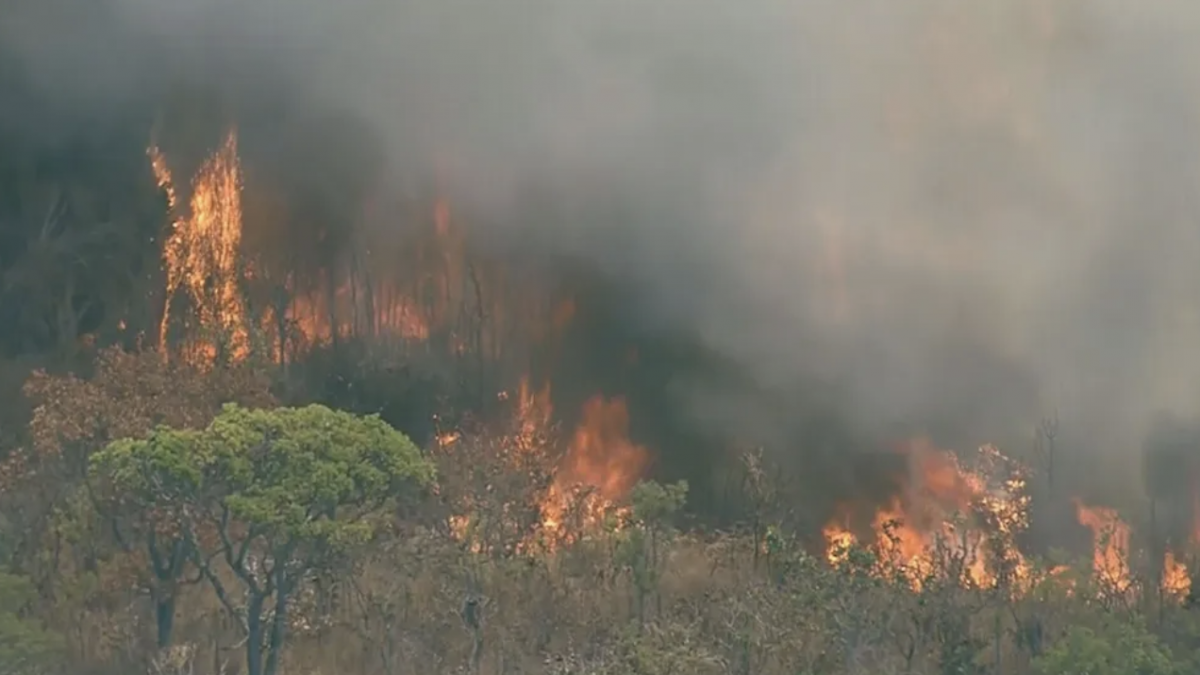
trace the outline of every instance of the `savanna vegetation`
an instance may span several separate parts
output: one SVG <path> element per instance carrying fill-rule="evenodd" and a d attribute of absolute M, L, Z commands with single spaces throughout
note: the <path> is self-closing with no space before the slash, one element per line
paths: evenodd
<path fill-rule="evenodd" d="M 544 499 L 552 482 L 554 430 L 532 435 L 521 424 L 461 431 L 421 448 L 376 416 L 337 411 L 318 404 L 280 406 L 254 362 L 200 367 L 165 361 L 156 351 L 103 351 L 89 377 L 35 375 L 25 388 L 34 405 L 28 446 L 11 454 L 4 466 L 2 547 L 6 569 L 0 580 L 0 673 L 92 673 L 398 674 L 403 673 L 753 674 L 1002 673 L 1149 675 L 1196 672 L 1200 614 L 1185 595 L 1159 593 L 1153 573 L 1117 585 L 1093 574 L 1091 561 L 1025 561 L 1021 569 L 1000 564 L 1011 541 L 997 534 L 980 554 L 940 538 L 920 570 L 905 563 L 882 541 L 827 551 L 789 529 L 785 496 L 768 461 L 755 453 L 743 458 L 743 485 L 755 506 L 753 519 L 722 531 L 704 531 L 687 517 L 688 485 L 641 482 L 622 503 L 599 503 L 577 492 L 552 528 L 545 520 Z M 989 555 L 994 573 L 984 580 L 971 573 L 974 555 Z"/>
<path fill-rule="evenodd" d="M 307 107 L 258 91 L 220 95 L 176 82 L 91 115 L 23 73 L 0 43 L 0 514 L 0 675 L 885 675 L 1183 675 L 1200 671 L 1200 608 L 1189 587 L 1200 565 L 1186 554 L 1192 540 L 1133 539 L 1115 517 L 1075 554 L 1023 551 L 1029 510 L 1016 477 L 999 476 L 997 485 L 955 477 L 945 484 L 971 492 L 932 520 L 886 508 L 864 531 L 834 531 L 777 454 L 705 448 L 679 427 L 671 435 L 686 450 L 671 472 L 650 472 L 648 456 L 671 448 L 628 437 L 629 410 L 602 398 L 592 410 L 611 422 L 595 436 L 558 427 L 517 382 L 532 369 L 550 373 L 539 379 L 624 393 L 665 389 L 673 370 L 696 371 L 697 349 L 621 343 L 621 323 L 602 311 L 573 318 L 571 303 L 535 298 L 490 261 L 467 256 L 441 195 L 393 198 L 376 185 L 378 143 L 357 124 L 295 113 Z M 834 449 L 807 484 L 848 482 L 830 470 L 850 462 L 840 430 L 816 413 L 803 442 Z M 1050 425 L 1021 479 L 1050 485 L 1050 503 L 1069 506 Z M 398 225 L 376 241 L 346 224 L 369 220 L 364 204 L 435 231 L 432 241 L 397 237 Z M 1151 492 L 1186 496 L 1190 446 L 1153 473 Z M 250 175 L 243 175 L 229 116 L 275 140 L 250 145 Z M 671 408 L 648 396 L 631 421 L 652 433 Z M 587 334 L 586 348 L 567 350 L 551 335 L 569 325 Z M 181 152 L 146 152 L 152 125 Z M 806 399 L 777 405 L 807 416 Z"/>

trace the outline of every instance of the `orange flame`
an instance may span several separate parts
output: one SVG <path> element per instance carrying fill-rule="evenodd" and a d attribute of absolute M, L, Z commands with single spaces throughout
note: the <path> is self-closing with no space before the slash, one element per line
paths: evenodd
<path fill-rule="evenodd" d="M 1162 573 L 1162 589 L 1167 596 L 1181 598 L 1187 596 L 1190 591 L 1191 581 L 1186 565 L 1177 560 L 1173 552 L 1168 551 L 1165 555 Z"/>
<path fill-rule="evenodd" d="M 587 401 L 583 408 L 583 418 L 575 430 L 570 444 L 555 473 L 555 478 L 542 502 L 543 529 L 552 536 L 570 541 L 581 533 L 564 531 L 567 513 L 580 489 L 586 491 L 582 505 L 582 526 L 596 526 L 603 518 L 604 514 L 616 510 L 620 516 L 626 511 L 614 508 L 614 504 L 628 495 L 645 470 L 649 456 L 647 450 L 628 439 L 629 415 L 625 401 L 621 398 L 607 399 L 598 395 Z"/>
<path fill-rule="evenodd" d="M 916 439 L 901 449 L 909 458 L 908 480 L 902 493 L 874 513 L 870 521 L 874 549 L 879 558 L 880 573 L 897 573 L 917 589 L 930 574 L 954 572 L 965 583 L 985 587 L 996 584 L 1000 563 L 1004 563 L 1014 582 L 1026 578 L 1028 566 L 1015 545 L 1015 536 L 1027 526 L 1029 502 L 1018 466 L 990 445 L 980 448 L 977 459 L 980 468 L 974 472 L 963 467 L 952 453 L 937 449 L 925 439 Z M 845 561 L 848 548 L 858 542 L 849 525 L 848 509 L 844 509 L 824 529 L 827 560 L 835 566 Z"/>
<path fill-rule="evenodd" d="M 1093 571 L 1097 579 L 1111 591 L 1118 593 L 1124 593 L 1131 588 L 1131 577 L 1128 561 L 1130 538 L 1130 529 L 1114 509 L 1104 507 L 1088 506 L 1078 499 L 1075 502 L 1078 522 L 1093 532 Z"/>
<path fill-rule="evenodd" d="M 231 358 L 238 359 L 244 357 L 249 347 L 245 307 L 239 286 L 241 275 L 239 260 L 242 235 L 241 170 L 238 157 L 236 132 L 230 131 L 222 144 L 201 166 L 193 181 L 190 214 L 186 217 L 178 213 L 178 199 L 172 176 L 162 153 L 154 146 L 148 151 L 157 181 L 166 194 L 170 211 L 175 219 L 163 249 L 163 260 L 166 273 L 166 294 L 160 329 L 160 339 L 165 354 L 173 301 L 178 291 L 185 290 L 194 306 L 195 314 L 201 326 L 223 333 L 222 338 L 227 340 Z M 193 356 L 216 356 L 216 342 L 210 337 L 193 335 Z"/>
<path fill-rule="evenodd" d="M 628 439 L 629 415 L 624 399 L 595 396 L 584 404 L 581 419 L 553 473 L 553 480 L 540 499 L 541 537 L 536 541 L 525 542 L 520 548 L 543 547 L 553 548 L 557 543 L 575 541 L 589 529 L 600 525 L 608 514 L 615 515 L 619 521 L 628 515 L 628 510 L 615 505 L 626 497 L 644 473 L 649 457 L 647 450 Z M 549 383 L 535 389 L 527 376 L 522 378 L 515 394 L 514 408 L 515 428 L 508 441 L 517 453 L 513 456 L 518 462 L 523 454 L 545 452 L 553 417 Z M 454 517 L 450 528 L 460 537 L 466 536 L 467 517 Z M 447 447 L 457 441 L 457 434 L 451 433 L 439 438 L 439 445 Z M 501 391 L 499 398 L 506 401 L 510 394 Z"/>
<path fill-rule="evenodd" d="M 536 442 L 537 435 L 551 426 L 553 410 L 550 397 L 550 386 L 547 382 L 540 390 L 534 391 L 530 387 L 528 375 L 521 378 L 518 391 L 517 414 L 519 425 L 517 443 L 520 450 L 530 450 Z"/>
<path fill-rule="evenodd" d="M 633 488 L 647 464 L 648 455 L 645 449 L 632 443 L 628 438 L 629 414 L 623 398 L 607 399 L 597 395 L 586 402 L 583 409 L 583 420 L 575 432 L 573 440 L 558 475 L 560 481 L 586 485 L 596 488 L 605 499 L 613 500 L 621 498 Z"/>
<path fill-rule="evenodd" d="M 278 347 L 281 364 L 288 358 L 289 348 L 306 350 L 344 336 L 385 334 L 425 345 L 433 334 L 445 336 L 448 346 L 462 354 L 470 345 L 484 354 L 498 354 L 500 336 L 514 331 L 501 324 L 506 315 L 499 292 L 503 275 L 465 257 L 464 239 L 453 220 L 449 203 L 439 198 L 430 212 L 433 239 L 416 241 L 404 254 L 413 256 L 414 275 L 405 283 L 357 269 L 339 278 L 332 269 L 305 286 L 291 276 L 286 277 L 287 304 L 271 306 L 253 322 Z M 217 355 L 219 342 L 204 331 L 218 331 L 226 342 L 229 357 L 237 361 L 249 355 L 251 319 L 243 292 L 244 281 L 256 281 L 259 273 L 243 258 L 242 172 L 238 156 L 237 135 L 231 130 L 220 147 L 203 163 L 193 179 L 189 213 L 182 215 L 173 177 L 162 153 L 154 146 L 148 150 L 156 180 L 165 193 L 173 223 L 163 249 L 166 290 L 160 334 L 164 355 L 168 352 L 171 321 L 179 319 L 191 330 L 185 339 L 184 355 L 210 364 Z M 629 493 L 648 463 L 648 452 L 628 439 L 629 415 L 624 399 L 596 397 L 587 402 L 543 504 L 547 530 L 558 531 L 571 498 L 580 487 L 594 491 L 587 504 L 589 514 L 596 517 Z M 535 392 L 526 377 L 519 388 L 516 413 L 521 422 L 516 441 L 518 448 L 533 449 L 553 418 L 548 384 Z M 534 307 L 531 338 L 537 343 L 560 335 L 576 314 L 575 302 L 566 300 L 553 305 L 521 302 L 516 308 Z M 445 448 L 459 438 L 452 432 L 436 439 Z M 175 304 L 185 296 L 191 303 L 187 315 Z"/>

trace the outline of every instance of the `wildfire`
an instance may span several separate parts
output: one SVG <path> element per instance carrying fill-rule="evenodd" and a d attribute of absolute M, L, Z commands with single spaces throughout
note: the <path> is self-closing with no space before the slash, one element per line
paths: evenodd
<path fill-rule="evenodd" d="M 286 324 L 291 330 L 293 340 L 300 351 L 316 346 L 329 344 L 335 336 L 343 339 L 356 334 L 388 335 L 409 341 L 420 342 L 428 339 L 430 335 L 429 319 L 409 294 L 388 283 L 378 282 L 366 288 L 361 287 L 351 278 L 340 282 L 332 292 L 322 290 L 326 285 L 306 293 L 291 292 L 291 301 L 286 310 Z M 358 311 L 359 298 L 371 297 L 372 312 Z M 369 325 L 362 325 L 369 317 Z"/>
<path fill-rule="evenodd" d="M 553 410 L 550 397 L 550 387 L 548 382 L 540 389 L 536 391 L 531 388 L 528 376 L 522 378 L 518 390 L 517 413 L 519 428 L 516 440 L 519 449 L 526 451 L 532 450 L 537 442 L 539 435 L 551 426 Z"/>
<path fill-rule="evenodd" d="M 648 451 L 628 440 L 629 414 L 625 401 L 621 398 L 608 399 L 596 395 L 585 403 L 582 410 L 582 419 L 574 431 L 566 451 L 555 468 L 553 481 L 540 503 L 543 531 L 552 538 L 570 539 L 580 533 L 565 531 L 565 524 L 572 507 L 582 508 L 580 526 L 598 525 L 604 514 L 614 510 L 614 504 L 626 496 L 642 475 L 648 462 Z M 521 379 L 516 406 L 518 421 L 516 444 L 523 451 L 531 451 L 552 422 L 553 411 L 549 383 L 534 391 L 527 377 Z"/>
<path fill-rule="evenodd" d="M 1075 502 L 1077 521 L 1091 531 L 1093 548 L 1091 562 L 1093 576 L 1100 585 L 1101 594 L 1112 595 L 1125 595 L 1134 591 L 1134 578 L 1130 568 L 1131 542 L 1131 526 L 1123 520 L 1115 509 L 1088 505 L 1076 498 Z M 1174 550 L 1167 550 L 1164 554 L 1160 570 L 1160 588 L 1166 597 L 1179 599 L 1188 595 L 1191 589 L 1191 577 L 1188 567 Z M 1194 531 L 1189 545 L 1195 547 L 1198 541 Z"/>
<path fill-rule="evenodd" d="M 648 463 L 648 454 L 645 449 L 631 442 L 628 437 L 629 415 L 625 401 L 621 398 L 607 399 L 597 395 L 586 402 L 583 409 L 583 419 L 575 431 L 569 448 L 556 472 L 554 481 L 542 505 L 545 530 L 556 534 L 561 533 L 565 514 L 570 504 L 571 496 L 581 488 L 590 491 L 585 502 L 585 524 L 594 524 L 634 487 Z"/>
<path fill-rule="evenodd" d="M 1130 528 L 1120 517 L 1114 509 L 1104 507 L 1088 506 L 1080 500 L 1075 501 L 1077 519 L 1080 524 L 1090 529 L 1093 535 L 1093 552 L 1092 561 L 1093 571 L 1097 579 L 1109 591 L 1122 594 L 1131 588 L 1131 580 L 1129 558 Z"/>
<path fill-rule="evenodd" d="M 185 327 L 184 355 L 205 363 L 213 361 L 221 344 L 228 359 L 241 361 L 249 352 L 252 326 L 274 345 L 278 362 L 338 338 L 361 335 L 394 337 L 406 342 L 428 344 L 436 329 L 454 353 L 466 352 L 469 333 L 475 338 L 474 348 L 494 354 L 498 351 L 501 311 L 484 291 L 501 285 L 478 267 L 464 263 L 463 235 L 454 226 L 448 203 L 440 199 L 433 205 L 428 236 L 407 241 L 395 260 L 386 254 L 372 256 L 371 248 L 363 244 L 341 270 L 321 269 L 302 284 L 292 270 L 275 283 L 253 265 L 254 257 L 243 251 L 242 175 L 236 133 L 232 131 L 193 176 L 191 197 L 185 213 L 167 159 L 157 146 L 147 149 L 156 180 L 166 197 L 172 222 L 162 252 L 166 283 L 159 337 L 163 354 L 170 352 L 172 324 Z M 276 286 L 270 298 L 260 298 L 253 305 L 264 309 L 255 317 L 248 314 L 246 296 L 247 281 Z M 484 325 L 469 329 L 461 323 L 466 316 Z M 286 301 L 278 302 L 280 289 Z"/>
<path fill-rule="evenodd" d="M 183 327 L 182 357 L 210 364 L 219 356 L 237 361 L 249 355 L 252 331 L 259 331 L 277 347 L 278 361 L 341 337 L 386 335 L 428 349 L 438 337 L 453 355 L 473 350 L 484 358 L 499 357 L 503 336 L 521 335 L 553 361 L 558 340 L 578 311 L 572 299 L 547 304 L 543 296 L 506 287 L 502 272 L 466 257 L 464 239 L 446 199 L 438 199 L 424 217 L 430 225 L 424 237 L 402 243 L 396 259 L 361 246 L 342 269 L 322 269 L 305 284 L 290 270 L 276 286 L 286 291 L 286 302 L 261 302 L 246 293 L 249 286 L 266 276 L 243 250 L 242 172 L 236 132 L 230 131 L 192 177 L 186 208 L 164 154 L 155 146 L 147 150 L 156 182 L 165 195 L 172 224 L 162 250 L 165 290 L 159 337 L 163 353 L 168 354 L 173 326 Z M 866 517 L 846 507 L 824 529 L 827 559 L 841 565 L 861 534 L 875 551 L 880 563 L 918 588 L 932 575 L 951 574 L 969 586 L 986 587 L 1027 578 L 1028 566 L 1015 545 L 1016 536 L 1028 526 L 1028 500 L 1022 468 L 990 445 L 980 448 L 971 467 L 920 438 L 900 449 L 909 462 L 902 492 Z M 541 501 L 542 533 L 559 542 L 580 536 L 579 527 L 597 524 L 623 500 L 647 469 L 649 453 L 629 439 L 629 412 L 624 399 L 595 396 L 586 402 Z M 1093 533 L 1092 571 L 1108 591 L 1125 592 L 1132 586 L 1129 564 L 1130 527 L 1113 510 L 1076 502 L 1077 519 Z M 536 388 L 524 377 L 516 391 L 513 448 L 528 455 L 545 445 L 554 415 L 548 383 Z M 1185 595 L 1191 586 L 1187 567 L 1170 551 L 1162 565 L 1162 589 L 1171 596 Z M 831 230 L 829 260 L 837 288 L 843 282 L 835 230 Z M 1200 491 L 1195 502 L 1193 545 L 1200 541 Z M 438 444 L 445 448 L 459 441 L 457 431 L 439 435 Z M 260 315 L 250 316 L 250 305 L 265 308 Z M 455 527 L 464 529 L 468 520 L 460 518 Z"/>
<path fill-rule="evenodd" d="M 193 315 L 201 327 L 218 335 L 191 335 L 193 356 L 209 361 L 216 356 L 218 342 L 224 342 L 230 356 L 235 359 L 244 357 L 249 347 L 245 306 L 239 283 L 241 278 L 240 251 L 242 237 L 241 172 L 237 148 L 237 134 L 231 130 L 222 144 L 201 166 L 194 178 L 188 215 L 180 214 L 177 194 L 172 175 L 161 152 L 155 146 L 149 149 L 152 167 L 159 185 L 166 194 L 173 223 L 163 249 L 163 259 L 166 276 L 166 291 L 160 329 L 160 339 L 165 355 L 173 304 L 179 291 L 184 290 L 192 304 Z"/>
<path fill-rule="evenodd" d="M 518 550 L 552 550 L 557 544 L 575 541 L 592 529 L 606 522 L 611 514 L 619 525 L 628 514 L 628 509 L 618 505 L 628 494 L 642 475 L 648 462 L 648 452 L 628 439 L 629 415 L 624 399 L 596 396 L 586 402 L 582 410 L 582 419 L 570 437 L 566 450 L 554 465 L 552 482 L 538 498 L 538 511 L 541 519 L 539 531 L 529 533 L 529 538 L 518 545 Z M 533 388 L 528 377 L 523 377 L 517 390 L 514 405 L 515 426 L 504 442 L 506 456 L 518 466 L 531 456 L 546 452 L 553 416 L 549 385 Z M 450 528 L 459 539 L 469 540 L 470 516 L 457 515 L 450 518 Z M 458 433 L 443 433 L 438 439 L 439 447 L 448 447 L 459 441 Z M 501 391 L 500 400 L 509 400 L 509 394 Z M 470 542 L 473 549 L 480 550 L 479 542 Z"/>
<path fill-rule="evenodd" d="M 952 453 L 934 448 L 927 440 L 918 439 L 902 449 L 910 462 L 904 491 L 872 515 L 869 527 L 881 572 L 896 573 L 917 589 L 932 575 L 949 574 L 972 586 L 987 587 L 997 583 L 1002 569 L 1011 581 L 1023 579 L 1029 569 L 1015 545 L 1015 536 L 1027 527 L 1029 501 L 1020 467 L 989 445 L 979 449 L 976 470 L 966 470 Z M 847 550 L 857 542 L 847 509 L 824 528 L 827 559 L 836 566 L 846 560 Z"/>
<path fill-rule="evenodd" d="M 1186 565 L 1177 560 L 1173 552 L 1169 551 L 1165 554 L 1163 569 L 1162 588 L 1165 594 L 1172 597 L 1181 598 L 1187 596 L 1190 591 L 1191 581 Z"/>
<path fill-rule="evenodd" d="M 154 174 L 167 199 L 172 222 L 162 253 L 167 283 L 159 337 L 164 355 L 171 353 L 171 326 L 185 327 L 181 354 L 211 364 L 224 346 L 224 357 L 237 361 L 248 356 L 252 328 L 270 340 L 280 364 L 299 352 L 342 338 L 358 335 L 388 336 L 429 347 L 436 333 L 454 355 L 472 349 L 483 356 L 498 356 L 501 335 L 515 333 L 503 319 L 528 320 L 530 340 L 553 353 L 554 342 L 575 316 L 576 305 L 569 300 L 550 305 L 526 295 L 503 307 L 504 276 L 480 261 L 466 260 L 463 235 L 456 226 L 448 202 L 439 198 L 431 208 L 427 236 L 406 240 L 391 256 L 362 246 L 342 270 L 323 269 L 304 283 L 290 270 L 275 287 L 285 291 L 285 301 L 254 302 L 265 310 L 258 316 L 249 316 L 245 292 L 255 284 L 271 285 L 267 266 L 254 265 L 254 256 L 243 253 L 242 175 L 236 133 L 231 131 L 193 177 L 187 212 L 182 212 L 176 185 L 164 155 L 156 146 L 147 149 Z M 624 399 L 596 397 L 587 402 L 542 502 L 543 530 L 559 540 L 576 536 L 565 523 L 581 505 L 584 523 L 594 523 L 630 491 L 647 464 L 648 453 L 628 439 L 629 414 Z M 510 441 L 515 449 L 528 454 L 544 444 L 553 416 L 548 383 L 535 391 L 526 377 L 519 386 L 515 408 L 519 426 Z M 438 444 L 445 449 L 459 440 L 456 431 L 439 435 Z M 462 531 L 469 521 L 460 517 L 451 525 Z M 408 275 L 398 280 L 397 269 Z"/>

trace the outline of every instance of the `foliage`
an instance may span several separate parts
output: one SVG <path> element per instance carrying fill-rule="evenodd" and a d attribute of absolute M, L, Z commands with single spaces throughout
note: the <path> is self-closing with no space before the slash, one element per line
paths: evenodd
<path fill-rule="evenodd" d="M 38 620 L 23 618 L 19 615 L 35 598 L 34 587 L 26 580 L 12 575 L 0 573 L 0 675 L 33 675 L 48 672 L 60 662 L 63 656 L 64 641 L 61 636 L 47 630 Z"/>
<path fill-rule="evenodd" d="M 92 458 L 92 474 L 111 483 L 112 500 L 143 514 L 141 528 L 151 557 L 156 559 L 160 539 L 169 539 L 174 550 L 186 551 L 229 612 L 245 623 L 248 672 L 274 674 L 286 632 L 288 606 L 302 583 L 316 570 L 333 566 L 351 549 L 369 541 L 382 523 L 377 517 L 398 496 L 434 483 L 434 468 L 408 439 L 374 416 L 362 418 L 316 405 L 270 410 L 251 410 L 230 404 L 204 430 L 159 428 L 146 438 L 118 440 Z M 244 588 L 246 606 L 237 606 L 210 562 L 219 557 Z"/>
<path fill-rule="evenodd" d="M 1085 626 L 1070 626 L 1061 640 L 1033 662 L 1038 675 L 1172 675 L 1183 672 L 1181 667 L 1173 661 L 1170 653 L 1153 634 L 1136 622 L 1110 622 L 1097 629 Z"/>
<path fill-rule="evenodd" d="M 477 430 L 425 453 L 379 418 L 316 406 L 272 408 L 264 379 L 231 363 L 208 371 L 123 352 L 106 352 L 90 377 L 35 376 L 29 388 L 39 404 L 24 465 L 11 472 L 3 498 L 16 555 L 9 558 L 30 576 L 0 578 L 10 597 L 0 599 L 0 658 L 41 667 L 117 675 L 133 672 L 233 673 L 266 674 L 539 673 L 606 675 L 701 673 L 732 675 L 904 675 L 1097 673 L 1155 675 L 1193 672 L 1200 618 L 1187 602 L 1140 594 L 1114 604 L 1089 580 L 1089 562 L 1031 562 L 1023 588 L 964 584 L 961 556 L 935 555 L 917 590 L 898 561 L 870 546 L 852 545 L 832 564 L 793 523 L 772 467 L 757 467 L 753 518 L 741 528 L 702 532 L 687 520 L 688 484 L 640 483 L 602 518 L 587 511 L 586 489 L 548 537 L 539 504 L 555 483 L 554 429 L 530 438 L 519 426 Z"/>

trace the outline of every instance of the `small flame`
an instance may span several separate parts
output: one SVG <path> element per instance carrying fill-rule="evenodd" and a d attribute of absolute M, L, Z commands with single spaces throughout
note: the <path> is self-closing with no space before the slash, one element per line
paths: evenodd
<path fill-rule="evenodd" d="M 1129 590 L 1131 586 L 1131 576 L 1128 562 L 1130 538 L 1130 529 L 1114 509 L 1087 505 L 1077 498 L 1075 502 L 1078 522 L 1093 532 L 1093 571 L 1097 579 L 1110 590 L 1119 594 Z"/>
<path fill-rule="evenodd" d="M 1165 555 L 1162 573 L 1162 589 L 1166 595 L 1177 598 L 1186 597 L 1190 591 L 1191 581 L 1186 565 L 1177 560 L 1173 552 L 1169 551 Z"/>
<path fill-rule="evenodd" d="M 850 550 L 857 545 L 857 539 L 849 530 L 847 525 L 831 522 L 824 527 L 823 534 L 826 544 L 826 558 L 829 564 L 836 567 L 847 561 Z"/>
<path fill-rule="evenodd" d="M 518 439 L 518 447 L 525 451 L 531 449 L 537 441 L 537 436 L 550 427 L 552 421 L 553 409 L 550 396 L 550 387 L 549 383 L 544 384 L 541 389 L 535 391 L 531 389 L 528 376 L 523 376 L 518 387 L 517 414 L 519 424 Z"/>

